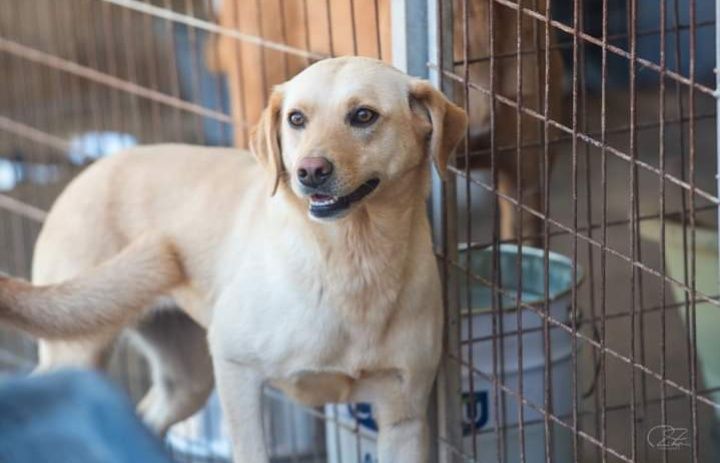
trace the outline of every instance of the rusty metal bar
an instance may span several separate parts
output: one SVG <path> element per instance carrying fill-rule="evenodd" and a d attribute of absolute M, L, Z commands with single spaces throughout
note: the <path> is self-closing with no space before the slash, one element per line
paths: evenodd
<path fill-rule="evenodd" d="M 697 255 L 696 238 L 696 209 L 695 198 L 691 196 L 690 201 L 690 281 L 692 300 L 691 298 L 690 316 L 687 320 L 691 338 L 690 371 L 692 444 L 691 446 L 693 463 L 699 463 L 700 437 L 698 427 L 698 399 L 697 394 L 698 386 L 697 357 L 696 292 L 696 259 Z M 688 101 L 688 108 L 690 115 L 694 114 L 695 102 L 695 87 L 696 39 L 695 34 L 696 6 L 695 1 L 689 1 L 689 19 L 690 23 L 689 42 L 689 75 L 690 85 L 688 89 L 689 94 Z M 689 166 L 690 184 L 694 187 L 696 180 L 696 150 L 695 121 L 690 119 L 688 135 L 689 141 Z"/>
<path fill-rule="evenodd" d="M 189 15 L 177 13 L 171 10 L 137 0 L 98 0 L 128 9 L 169 21 L 189 26 L 193 28 L 227 36 L 250 44 L 292 55 L 313 60 L 318 60 L 329 57 L 328 55 L 310 52 L 309 51 L 264 39 L 256 36 L 239 32 L 238 30 L 224 27 L 212 22 L 202 20 Z"/>
<path fill-rule="evenodd" d="M 204 117 L 208 117 L 225 123 L 236 123 L 226 114 L 212 110 L 142 86 L 133 82 L 98 71 L 87 67 L 8 40 L 0 36 L 0 50 L 7 52 L 27 60 L 45 65 L 55 69 L 61 70 L 130 94 L 139 96 Z"/>
<path fill-rule="evenodd" d="M 461 390 L 460 369 L 447 360 L 450 353 L 459 352 L 460 340 L 460 327 L 459 308 L 456 288 L 457 280 L 451 263 L 457 257 L 457 243 L 455 189 L 455 180 L 450 176 L 446 182 L 433 170 L 431 182 L 431 192 L 430 213 L 433 227 L 435 248 L 439 250 L 441 274 L 442 275 L 445 331 L 444 340 L 443 359 L 436 383 L 437 420 L 438 442 L 448 444 L 438 446 L 438 461 L 442 463 L 453 463 L 461 461 L 456 450 L 461 446 L 462 439 L 461 426 Z M 427 57 L 424 66 L 431 82 L 437 87 L 449 93 L 451 89 L 441 70 L 452 69 L 452 60 L 447 58 L 453 56 L 453 12 L 451 3 L 437 0 L 427 0 L 426 6 L 427 30 Z M 393 35 L 393 61 L 397 60 L 396 47 L 408 44 L 408 36 L 399 45 Z M 397 6 L 393 6 L 393 22 L 395 19 Z M 405 53 L 408 68 L 412 63 Z M 404 8 L 403 17 L 407 18 L 408 9 Z M 412 33 L 413 29 L 408 27 L 405 33 Z"/>
<path fill-rule="evenodd" d="M 692 117 L 672 118 L 668 118 L 662 122 L 665 126 L 676 125 L 682 125 L 689 122 L 692 118 L 696 121 L 711 120 L 715 120 L 715 111 L 697 114 Z M 660 122 L 639 122 L 634 126 L 638 132 L 644 130 L 658 129 L 660 126 Z M 571 136 L 563 136 L 555 137 L 548 142 L 552 147 L 570 142 L 573 137 Z M 629 126 L 622 126 L 610 129 L 606 129 L 606 135 L 615 135 L 627 133 L 631 130 Z M 490 152 L 489 147 L 471 151 L 470 156 L 489 156 Z M 531 142 L 520 145 L 522 149 L 543 147 L 544 142 Z M 496 152 L 507 152 L 516 150 L 518 146 L 512 145 L 505 145 L 497 148 Z M 594 138 L 601 135 L 601 130 L 583 130 L 582 133 Z M 658 176 L 659 174 L 659 166 L 658 168 Z"/>
<path fill-rule="evenodd" d="M 501 379 L 497 379 L 494 375 L 490 375 L 479 370 L 473 366 L 465 363 L 459 358 L 455 356 L 451 356 L 452 360 L 469 369 L 471 373 L 480 377 L 492 383 L 494 387 L 501 389 L 504 393 L 515 397 L 519 403 L 532 409 L 542 414 L 547 417 L 554 423 L 572 431 L 572 426 L 567 423 L 554 414 L 550 413 L 541 406 L 530 401 L 523 396 L 519 395 L 515 390 L 506 386 Z M 594 445 L 602 445 L 599 441 L 589 434 L 581 430 L 577 430 L 577 436 Z M 612 455 L 621 460 L 628 463 L 635 463 L 631 458 L 611 448 L 607 447 L 607 452 Z"/>
<path fill-rule="evenodd" d="M 629 79 L 630 119 L 630 136 L 629 149 L 631 158 L 635 160 L 637 156 L 636 145 L 636 132 L 635 127 L 637 115 L 636 110 L 637 101 L 636 86 L 636 75 L 637 41 L 634 34 L 637 24 L 637 0 L 629 0 L 628 7 L 628 24 L 630 39 Z M 630 165 L 630 191 L 629 214 L 631 219 L 629 224 L 630 246 L 630 257 L 631 261 L 637 260 L 638 244 L 636 237 L 638 232 L 636 218 L 636 204 L 639 200 L 637 189 L 637 170 L 635 165 Z M 632 460 L 638 460 L 637 431 L 637 414 L 636 407 L 637 397 L 635 369 L 631 371 L 630 406 L 630 422 L 631 456 Z M 631 265 L 630 270 L 631 274 L 630 301 L 631 314 L 629 326 L 630 344 L 630 360 L 635 363 L 636 351 L 636 313 L 635 309 L 636 299 L 637 272 L 635 267 Z"/>
<path fill-rule="evenodd" d="M 516 86 L 515 90 L 518 103 L 515 116 L 516 120 L 515 134 L 517 148 L 515 154 L 516 171 L 515 176 L 516 189 L 515 193 L 518 201 L 518 205 L 523 203 L 523 161 L 521 148 L 522 142 L 523 128 L 521 109 L 524 103 L 523 80 L 523 57 L 521 53 L 523 41 L 522 14 L 517 10 L 515 20 L 516 42 L 516 63 L 515 72 Z M 521 209 L 516 206 L 515 211 L 515 233 L 518 249 L 516 263 L 516 321 L 518 328 L 517 332 L 518 389 L 520 396 L 524 396 L 523 327 L 522 318 L 524 312 L 519 304 L 522 299 L 523 289 L 522 253 L 523 249 L 523 214 Z M 525 428 L 524 407 L 520 404 L 517 408 L 519 451 L 520 462 L 525 463 Z M 470 184 L 469 177 L 466 177 L 466 184 L 469 193 Z M 470 94 L 466 83 L 466 94 Z M 469 166 L 469 155 L 465 164 Z M 466 73 L 466 82 L 470 79 Z M 472 332 L 468 334 L 472 339 Z M 500 312 L 504 312 L 502 306 Z"/>
<path fill-rule="evenodd" d="M 600 342 L 580 332 L 576 332 L 574 336 L 577 340 L 581 340 L 601 352 L 605 353 L 635 369 L 652 377 L 683 393 L 688 397 L 692 396 L 698 401 L 715 408 L 720 409 L 720 403 L 714 401 L 708 398 L 693 396 L 693 392 L 688 388 L 671 379 L 662 379 L 661 375 L 652 370 L 646 366 L 610 348 L 601 346 Z M 554 326 L 572 335 L 572 328 L 562 321 L 555 318 L 545 313 L 540 309 L 532 304 L 528 304 L 521 301 L 521 306 L 537 314 Z M 491 281 L 476 274 L 471 272 L 471 277 L 475 280 L 489 287 L 495 294 L 515 300 L 514 291 L 510 291 L 497 287 L 493 287 Z M 454 261 L 449 263 L 458 270 L 465 272 L 468 269 L 459 262 Z"/>
<path fill-rule="evenodd" d="M 603 148 L 609 153 L 619 158 L 629 162 L 658 175 L 660 174 L 659 169 L 643 161 L 639 160 L 620 150 L 606 144 L 604 145 L 598 140 L 585 134 L 578 132 L 575 138 L 599 148 Z M 720 199 L 710 193 L 691 185 L 687 182 L 667 174 L 663 177 L 678 186 L 691 192 L 715 204 L 720 204 Z M 555 128 L 569 134 L 573 134 L 572 128 L 549 118 L 548 123 Z M 495 93 L 493 96 L 497 101 L 514 108 L 517 107 L 517 103 L 511 99 Z M 543 116 L 536 111 L 528 108 L 522 108 L 523 113 L 539 120 L 543 120 Z M 474 89 L 484 94 L 490 95 L 492 92 L 470 81 L 469 85 L 471 89 Z M 447 71 L 441 71 L 444 75 L 458 82 L 462 82 L 462 77 L 454 73 Z M 431 68 L 435 65 L 430 64 Z"/>
<path fill-rule="evenodd" d="M 551 365 L 552 353 L 549 318 L 550 314 L 550 284 L 549 273 L 550 265 L 549 256 L 550 244 L 549 221 L 542 221 L 543 231 L 543 312 L 547 315 L 543 319 L 542 327 L 543 333 L 543 350 L 544 360 L 543 383 L 543 406 L 549 413 L 545 413 L 543 422 L 544 430 L 544 440 L 545 462 L 551 463 L 554 452 L 554 431 L 549 418 L 553 411 L 552 392 L 552 374 Z M 542 164 L 543 176 L 543 214 L 548 217 L 551 213 L 550 206 L 550 127 L 549 123 L 550 109 L 550 50 L 551 46 L 550 21 L 552 6 L 551 0 L 546 0 L 544 36 L 544 78 L 543 101 L 543 160 Z"/>
<path fill-rule="evenodd" d="M 716 30 L 715 35 L 715 46 L 716 50 L 715 65 L 716 87 L 714 94 L 716 101 L 716 152 L 716 176 L 717 180 L 716 185 L 716 189 L 720 197 L 720 117 L 717 115 L 720 115 L 720 26 L 720 2 L 716 2 L 715 17 Z M 718 235 L 718 261 L 720 261 L 720 232 Z M 720 225 L 720 206 L 718 209 L 717 222 Z M 720 281 L 718 281 L 718 285 L 720 285 Z"/>
<path fill-rule="evenodd" d="M 549 20 L 549 24 L 559 30 L 574 36 L 577 36 L 587 42 L 604 48 L 608 51 L 627 59 L 627 60 L 643 67 L 657 72 L 659 67 L 656 63 L 636 56 L 632 57 L 630 53 L 620 48 L 607 43 L 603 44 L 601 40 L 593 36 L 578 31 L 572 27 L 568 26 L 557 20 Z M 699 84 L 680 74 L 668 70 L 665 76 L 685 85 L 691 86 L 702 93 L 713 96 L 714 90 L 706 86 Z M 491 0 L 496 3 L 512 9 L 519 9 L 525 14 L 541 22 L 545 22 L 545 17 L 539 13 L 527 8 L 520 8 L 517 3 L 506 0 Z"/>
<path fill-rule="evenodd" d="M 661 351 L 660 366 L 661 383 L 660 388 L 660 403 L 661 425 L 666 426 L 668 422 L 667 407 L 667 388 L 664 381 L 667 377 L 667 317 L 664 308 L 661 312 L 661 334 L 660 347 Z M 658 118 L 659 126 L 659 164 L 661 172 L 665 174 L 665 104 L 666 92 L 665 79 L 661 78 L 659 84 Z M 665 181 L 661 178 L 659 184 L 660 234 L 660 244 L 661 274 L 666 275 L 666 224 Z M 666 18 L 667 10 L 665 0 L 660 5 L 659 19 L 660 23 L 660 67 L 663 71 L 666 67 Z M 662 278 L 660 288 L 662 308 L 666 306 L 666 282 Z M 662 463 L 668 463 L 668 449 L 662 449 Z"/>
<path fill-rule="evenodd" d="M 605 248 L 606 252 L 626 262 L 630 263 L 635 267 L 659 278 L 663 278 L 667 281 L 676 285 L 685 291 L 699 295 L 701 300 L 720 307 L 720 300 L 716 300 L 701 292 L 692 290 L 689 286 L 668 276 L 664 276 L 656 270 L 649 267 L 643 263 L 632 259 L 616 249 L 606 246 Z M 601 243 L 596 240 L 577 233 L 571 228 L 525 205 L 521 204 L 519 206 L 524 212 L 529 213 L 570 234 L 574 235 L 596 247 L 601 247 Z M 497 191 L 496 194 L 498 198 L 515 204 L 519 204 L 517 200 Z M 450 165 L 447 169 L 457 175 L 463 175 L 462 171 Z M 481 182 L 471 179 L 473 183 L 491 191 L 491 187 Z"/>
<path fill-rule="evenodd" d="M 572 93 L 572 172 L 571 176 L 572 206 L 572 228 L 574 232 L 572 236 L 572 282 L 570 316 L 572 324 L 571 329 L 572 342 L 571 357 L 572 366 L 571 397 L 573 444 L 573 461 L 579 461 L 578 406 L 577 402 L 578 392 L 577 378 L 578 374 L 577 345 L 577 327 L 575 323 L 577 315 L 577 304 L 578 242 L 577 238 L 578 218 L 578 146 L 577 147 L 579 128 L 579 76 L 580 72 L 579 51 L 580 46 L 579 37 L 581 31 L 580 0 L 575 0 L 573 6 L 573 28 L 575 32 L 573 36 Z"/>
<path fill-rule="evenodd" d="M 469 80 L 469 66 L 468 62 L 470 25 L 468 12 L 469 4 L 468 0 L 462 0 L 462 12 L 454 11 L 455 16 L 461 16 L 463 66 L 462 70 L 465 83 L 462 90 L 462 96 L 465 111 L 470 115 L 469 90 L 467 84 Z M 464 184 L 464 193 L 466 205 L 465 224 L 466 241 L 471 243 L 473 230 L 472 217 L 472 204 L 470 182 L 466 180 Z M 476 385 L 474 375 L 468 375 L 467 386 L 462 385 L 467 391 L 470 410 L 477 410 Z M 471 447 L 473 459 L 477 459 L 478 452 L 477 431 L 476 421 L 471 413 L 469 431 L 471 438 Z M 466 130 L 465 139 L 462 147 L 465 171 L 469 174 L 470 167 L 469 150 L 470 126 Z M 464 298 L 467 309 L 472 309 L 472 294 L 470 285 L 466 283 Z M 465 282 L 470 282 L 469 268 L 472 268 L 472 252 L 466 252 L 466 265 L 468 269 L 464 274 Z M 475 365 L 473 345 L 469 345 L 467 352 L 468 364 Z M 473 323 L 471 319 L 467 323 L 467 339 L 473 339 Z M 463 345 L 462 337 L 464 333 L 461 333 L 459 347 Z M 455 35 L 461 31 L 453 30 Z M 462 349 L 458 354 L 462 357 Z"/>
<path fill-rule="evenodd" d="M 559 41 L 550 46 L 550 50 L 556 50 L 571 49 L 573 45 L 572 40 L 563 42 Z M 635 32 L 636 37 L 657 35 L 661 35 L 663 31 L 659 28 L 655 28 Z M 620 33 L 607 36 L 608 41 L 630 38 L 627 33 Z M 714 26 L 717 21 L 713 20 L 697 21 L 696 27 L 705 27 Z M 489 61 L 490 55 L 468 59 L 469 65 L 480 62 Z M 670 29 L 666 28 L 665 31 L 678 32 L 691 29 L 689 25 L 679 25 Z M 514 58 L 517 53 L 495 53 L 495 59 Z M 538 51 L 544 51 L 544 48 L 537 49 L 533 47 L 532 49 L 523 49 L 520 54 L 527 55 L 534 54 Z M 454 65 L 462 65 L 464 61 L 456 61 Z M 658 72 L 661 76 L 665 74 L 658 69 Z"/>

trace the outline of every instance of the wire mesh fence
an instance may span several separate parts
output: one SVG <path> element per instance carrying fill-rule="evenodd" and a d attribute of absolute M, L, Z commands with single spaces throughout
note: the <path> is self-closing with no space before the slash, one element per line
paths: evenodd
<path fill-rule="evenodd" d="M 271 88 L 322 57 L 357 54 L 378 58 L 431 80 L 467 109 L 471 123 L 445 183 L 434 180 L 431 207 L 446 308 L 446 347 L 431 414 L 437 461 L 525 462 L 614 461 L 710 462 L 720 458 L 720 361 L 716 360 L 719 314 L 716 159 L 715 4 L 709 0 L 454 0 L 450 2 L 404 0 L 0 0 L 0 238 L 2 271 L 29 278 L 33 245 L 46 211 L 65 184 L 93 160 L 136 143 L 179 142 L 243 147 Z M 269 389 L 266 402 L 268 440 L 276 461 L 375 462 L 373 411 L 364 403 L 300 410 Z M 216 399 L 212 398 L 203 413 L 171 431 L 168 444 L 179 461 L 227 461 L 229 453 Z M 115 354 L 113 372 L 138 399 L 148 384 L 145 364 L 130 342 L 123 342 Z M 35 354 L 33 341 L 4 330 L 0 336 L 0 364 L 7 371 L 31 368 Z"/>
<path fill-rule="evenodd" d="M 445 256 L 458 319 L 455 346 L 447 356 L 462 369 L 465 406 L 481 419 L 471 422 L 461 450 L 474 459 L 494 461 L 713 461 L 718 441 L 714 434 L 717 404 L 711 361 L 712 336 L 702 336 L 702 325 L 713 325 L 717 286 L 716 217 L 714 97 L 710 83 L 713 65 L 712 50 L 698 39 L 712 39 L 712 5 L 708 2 L 579 2 L 559 4 L 496 1 L 455 3 L 456 37 L 454 69 L 442 71 L 464 98 L 476 123 L 483 116 L 472 113 L 473 99 L 485 98 L 490 130 L 486 147 L 477 146 L 471 130 L 455 174 L 456 212 L 445 224 L 451 234 L 474 250 Z M 483 177 L 474 170 L 473 155 L 487 157 L 491 172 Z M 564 276 L 551 249 L 567 256 L 573 268 Z M 490 53 L 473 51 L 473 40 L 484 34 Z M 489 294 L 474 293 L 470 279 L 490 288 Z M 564 290 L 566 311 L 554 312 Z M 532 245 L 540 245 L 545 251 L 536 256 Z M 478 313 L 478 302 L 493 315 Z M 482 332 L 488 317 L 492 333 Z M 487 191 L 489 202 L 478 205 Z M 458 57 L 458 33 L 463 37 Z M 698 9 L 706 21 L 698 23 Z M 542 359 L 532 358 L 540 350 Z"/>

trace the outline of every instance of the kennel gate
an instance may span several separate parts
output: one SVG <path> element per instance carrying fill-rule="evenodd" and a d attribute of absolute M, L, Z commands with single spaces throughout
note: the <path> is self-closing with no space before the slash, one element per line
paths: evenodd
<path fill-rule="evenodd" d="M 716 345 L 711 328 L 718 319 L 717 240 L 716 88 L 710 85 L 716 61 L 710 50 L 720 8 L 708 0 L 593 0 L 566 2 L 546 0 L 287 0 L 251 2 L 254 24 L 224 24 L 214 19 L 223 5 L 210 0 L 0 0 L 0 148 L 1 270 L 27 278 L 32 246 L 47 209 L 64 184 L 86 164 L 118 147 L 140 142 L 180 141 L 221 145 L 231 144 L 235 130 L 246 131 L 245 110 L 229 107 L 228 85 L 204 64 L 216 53 L 208 40 L 228 39 L 238 53 L 255 58 L 266 82 L 266 68 L 282 65 L 287 76 L 311 61 L 330 55 L 361 52 L 389 60 L 380 30 L 385 8 L 390 9 L 392 62 L 412 74 L 425 77 L 467 107 L 479 98 L 489 109 L 485 147 L 462 146 L 445 182 L 434 176 L 430 210 L 444 288 L 446 311 L 446 349 L 432 404 L 433 450 L 439 461 L 593 461 L 716 461 L 720 456 L 719 434 L 720 372 L 711 355 Z M 268 417 L 278 461 L 364 461 L 360 436 L 353 455 L 326 449 L 339 432 L 330 423 L 340 415 L 335 409 L 273 412 Z M 540 302 L 517 296 L 532 284 L 520 260 L 501 261 L 514 241 L 520 254 L 533 243 L 570 257 L 569 309 L 564 318 L 550 309 L 550 252 L 540 253 Z M 35 355 L 32 341 L 4 330 L 0 338 L 0 364 L 7 370 L 29 368 Z M 521 159 L 532 152 L 540 181 L 531 189 L 523 185 L 524 163 L 517 161 L 515 190 L 499 192 L 499 162 L 509 156 Z M 124 344 L 115 357 L 115 372 L 137 398 L 145 385 L 143 362 Z M 486 325 L 474 325 L 472 282 L 490 287 Z M 279 419 L 306 426 L 297 413 L 316 421 L 309 452 L 300 452 L 297 427 L 279 425 Z M 564 80 L 566 117 L 555 116 L 550 106 L 551 86 Z M 540 370 L 524 369 L 534 334 L 542 340 Z M 500 222 L 510 209 L 521 218 L 512 229 L 515 239 L 501 236 Z M 288 35 L 289 10 L 303 18 L 305 35 Z M 309 23 L 324 16 L 326 30 L 319 45 L 309 33 Z M 483 54 L 471 55 L 471 41 L 482 34 L 490 48 Z M 552 362 L 560 343 L 570 348 L 565 364 L 555 369 Z M 486 275 L 475 272 L 481 249 L 491 253 Z M 367 435 L 365 424 L 353 420 L 344 423 L 355 436 Z M 563 53 L 564 71 L 550 65 L 555 52 Z M 529 231 L 522 217 L 536 218 L 540 233 Z M 501 138 L 493 128 L 509 126 L 515 138 Z M 478 352 L 490 350 L 489 363 L 478 367 Z M 490 173 L 470 168 L 482 156 Z M 194 455 L 177 453 L 179 461 L 205 461 Z M 541 192 L 541 202 L 528 204 L 534 188 Z M 289 407 L 269 391 L 273 407 Z M 486 68 L 485 78 L 476 79 L 473 66 Z M 557 384 L 560 372 L 569 372 L 568 384 Z M 353 27 L 332 31 L 332 25 L 344 21 Z M 484 20 L 477 20 L 475 5 L 485 8 Z M 362 11 L 372 20 L 359 24 Z"/>

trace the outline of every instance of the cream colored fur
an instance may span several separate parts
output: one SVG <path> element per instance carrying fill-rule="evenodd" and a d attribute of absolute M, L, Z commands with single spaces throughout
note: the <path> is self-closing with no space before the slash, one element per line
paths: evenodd
<path fill-rule="evenodd" d="M 318 62 L 276 89 L 252 139 L 255 158 L 239 150 L 170 145 L 140 147 L 96 163 L 68 187 L 53 207 L 36 246 L 32 285 L 15 279 L 0 280 L 0 320 L 45 338 L 41 347 L 41 368 L 72 364 L 102 366 L 107 347 L 122 329 L 133 329 L 153 365 L 155 384 L 139 407 L 146 420 L 160 432 L 199 409 L 213 385 L 211 365 L 231 431 L 236 463 L 268 462 L 261 422 L 260 392 L 268 380 L 302 402 L 368 401 L 376 406 L 380 426 L 379 449 L 382 463 L 427 461 L 426 408 L 441 352 L 442 316 L 440 285 L 425 206 L 432 158 L 442 173 L 451 153 L 466 131 L 466 114 L 424 81 L 413 79 L 374 59 L 341 58 Z M 335 195 L 346 195 L 371 178 L 380 179 L 379 187 L 335 221 L 309 217 L 308 200 L 295 175 L 299 161 L 308 156 L 325 156 L 335 164 Z M 369 129 L 349 126 L 347 114 L 360 104 L 374 108 L 381 115 Z M 305 129 L 289 127 L 287 114 L 300 108 L 308 117 Z M 156 308 L 172 303 L 196 322 L 175 311 Z"/>

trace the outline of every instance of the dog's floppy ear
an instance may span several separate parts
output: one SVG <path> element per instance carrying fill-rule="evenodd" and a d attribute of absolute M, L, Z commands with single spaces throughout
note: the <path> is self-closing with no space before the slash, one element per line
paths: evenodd
<path fill-rule="evenodd" d="M 423 105 L 429 116 L 432 127 L 429 136 L 429 153 L 441 177 L 445 178 L 449 157 L 465 134 L 468 122 L 466 112 L 461 108 L 451 102 L 427 81 L 421 80 L 414 80 L 410 87 L 410 98 Z"/>
<path fill-rule="evenodd" d="M 276 87 L 271 94 L 267 107 L 263 110 L 260 120 L 256 126 L 252 129 L 250 137 L 250 148 L 253 153 L 261 164 L 266 168 L 272 177 L 271 197 L 276 193 L 284 169 L 281 154 L 280 134 L 279 130 L 280 126 L 280 113 L 282 106 L 283 94 L 281 88 Z"/>

